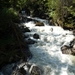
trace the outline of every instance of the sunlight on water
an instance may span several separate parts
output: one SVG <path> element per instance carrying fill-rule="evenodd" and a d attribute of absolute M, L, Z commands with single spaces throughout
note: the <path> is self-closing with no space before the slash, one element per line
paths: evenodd
<path fill-rule="evenodd" d="M 75 63 L 75 62 L 74 58 L 69 55 L 62 54 L 61 50 L 59 49 L 64 45 L 69 45 L 70 41 L 72 41 L 74 37 L 72 34 L 72 32 L 67 30 L 68 31 L 63 30 L 61 27 L 51 26 L 46 26 L 46 25 L 41 27 L 37 26 L 36 28 L 35 24 L 32 25 L 29 23 L 26 23 L 26 26 L 29 26 L 32 32 L 30 34 L 34 32 L 35 30 L 35 33 L 39 34 L 40 38 L 38 41 L 36 38 L 37 43 L 34 44 L 29 46 L 30 48 L 30 50 L 33 55 L 33 58 L 28 62 L 35 63 L 37 65 L 42 66 L 42 68 L 44 71 L 43 75 L 74 75 L 75 68 L 75 65 L 72 64 Z M 74 66 L 74 67 L 74 68 L 71 68 L 70 66 Z M 51 31 L 51 28 L 53 28 L 53 31 Z M 74 71 L 69 71 L 71 70 L 69 69 L 73 70 Z M 30 24 L 30 27 L 29 25 Z"/>
<path fill-rule="evenodd" d="M 40 67 L 43 71 L 41 75 L 75 75 L 75 56 L 63 54 L 62 55 L 61 48 L 63 45 L 68 45 L 70 44 L 70 40 L 71 42 L 74 38 L 73 33 L 71 31 L 65 30 L 58 26 L 49 26 L 47 23 L 47 21 L 41 19 L 33 18 L 34 19 L 35 19 L 41 22 L 44 22 L 45 26 L 40 26 L 42 27 L 36 26 L 35 26 L 34 22 L 23 23 L 25 24 L 23 25 L 29 28 L 31 32 L 28 32 L 24 34 L 28 36 L 27 40 L 29 38 L 30 38 L 36 41 L 37 41 L 37 43 L 29 45 L 29 48 L 33 56 L 31 60 L 29 60 L 29 64 L 30 63 L 34 64 Z M 38 39 L 34 39 L 33 36 L 36 32 L 38 34 L 40 38 Z M 1 73 L 0 71 L 0 75 L 4 75 Z M 24 66 L 26 70 L 28 69 Z M 9 68 L 11 67 L 9 66 L 8 66 Z M 11 70 L 10 68 L 9 70 Z M 6 68 L 7 70 L 7 67 Z"/>

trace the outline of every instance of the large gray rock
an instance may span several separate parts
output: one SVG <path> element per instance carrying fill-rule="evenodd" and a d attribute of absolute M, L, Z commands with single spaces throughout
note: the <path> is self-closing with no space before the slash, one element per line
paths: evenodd
<path fill-rule="evenodd" d="M 72 51 L 70 50 L 72 50 L 69 46 L 65 45 L 62 47 L 61 46 L 61 50 L 63 54 L 72 54 Z"/>
<path fill-rule="evenodd" d="M 34 65 L 32 65 L 29 71 L 30 75 L 42 75 L 43 73 L 43 72 L 38 66 Z"/>

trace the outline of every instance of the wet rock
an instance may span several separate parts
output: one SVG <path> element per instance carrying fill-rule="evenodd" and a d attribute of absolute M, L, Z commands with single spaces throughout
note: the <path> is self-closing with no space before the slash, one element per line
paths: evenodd
<path fill-rule="evenodd" d="M 35 26 L 43 26 L 45 25 L 41 22 L 36 22 Z"/>
<path fill-rule="evenodd" d="M 75 30 L 73 30 L 73 34 L 75 37 Z"/>
<path fill-rule="evenodd" d="M 30 37 L 27 35 L 23 35 L 23 37 L 24 39 Z"/>
<path fill-rule="evenodd" d="M 30 75 L 41 75 L 42 74 L 42 70 L 37 66 L 33 66 L 31 71 Z"/>
<path fill-rule="evenodd" d="M 33 38 L 38 39 L 40 38 L 38 34 L 36 32 L 33 36 Z"/>
<path fill-rule="evenodd" d="M 69 46 L 65 45 L 61 47 L 61 51 L 65 50 L 69 48 Z"/>
<path fill-rule="evenodd" d="M 11 75 L 26 75 L 26 72 L 22 66 L 20 69 L 14 71 Z"/>
<path fill-rule="evenodd" d="M 65 45 L 62 47 L 61 46 L 61 50 L 63 54 L 72 54 L 71 48 L 69 46 Z"/>
<path fill-rule="evenodd" d="M 21 67 L 19 71 L 22 75 L 26 75 L 26 72 L 23 67 L 22 68 Z"/>
<path fill-rule="evenodd" d="M 72 54 L 72 53 L 71 49 L 66 49 L 68 50 L 63 50 L 62 53 L 65 54 Z"/>
<path fill-rule="evenodd" d="M 70 43 L 70 47 L 72 48 L 75 44 L 75 39 L 73 39 Z"/>
<path fill-rule="evenodd" d="M 75 49 L 75 43 L 73 46 L 73 49 Z"/>
<path fill-rule="evenodd" d="M 33 44 L 37 42 L 35 41 L 33 41 L 35 40 L 28 38 L 30 39 L 26 40 L 27 45 L 28 44 Z"/>
<path fill-rule="evenodd" d="M 75 43 L 72 48 L 72 54 L 75 55 Z"/>
<path fill-rule="evenodd" d="M 53 28 L 51 28 L 50 30 L 52 33 L 53 29 Z"/>
<path fill-rule="evenodd" d="M 28 27 L 26 27 L 20 30 L 24 33 L 26 32 L 30 32 L 30 31 Z"/>
<path fill-rule="evenodd" d="M 24 32 L 30 32 L 29 28 L 27 27 L 23 29 L 26 31 Z"/>
<path fill-rule="evenodd" d="M 25 69 L 28 74 L 29 72 L 29 70 L 32 64 L 27 62 L 24 67 L 24 69 Z"/>
<path fill-rule="evenodd" d="M 75 55 L 75 48 L 72 48 L 72 54 Z"/>

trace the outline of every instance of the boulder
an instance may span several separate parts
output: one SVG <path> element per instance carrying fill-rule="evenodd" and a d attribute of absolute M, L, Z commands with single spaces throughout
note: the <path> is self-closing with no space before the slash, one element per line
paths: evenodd
<path fill-rule="evenodd" d="M 30 74 L 31 75 L 41 75 L 42 74 L 42 70 L 37 66 L 33 66 L 31 71 Z"/>
<path fill-rule="evenodd" d="M 41 22 L 36 22 L 35 26 L 43 26 L 45 25 Z"/>
<path fill-rule="evenodd" d="M 71 50 L 73 55 L 75 55 L 75 49 L 73 47 L 72 50 Z"/>
<path fill-rule="evenodd" d="M 61 51 L 66 50 L 70 47 L 69 46 L 65 45 L 61 47 Z"/>
<path fill-rule="evenodd" d="M 22 66 L 21 68 L 14 71 L 11 75 L 27 75 L 26 72 Z"/>
<path fill-rule="evenodd" d="M 62 47 L 61 46 L 61 50 L 63 54 L 72 54 L 71 48 L 69 46 L 65 45 Z"/>
<path fill-rule="evenodd" d="M 38 39 L 40 38 L 38 34 L 36 32 L 33 36 L 33 38 Z"/>

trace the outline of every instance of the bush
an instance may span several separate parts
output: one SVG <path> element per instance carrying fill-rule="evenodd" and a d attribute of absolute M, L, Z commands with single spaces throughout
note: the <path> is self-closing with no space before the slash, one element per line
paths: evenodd
<path fill-rule="evenodd" d="M 12 28 L 11 21 L 15 22 L 18 18 L 18 15 L 16 11 L 12 8 L 4 8 L 0 13 L 0 37 L 7 36 L 11 34 L 12 32 Z"/>

